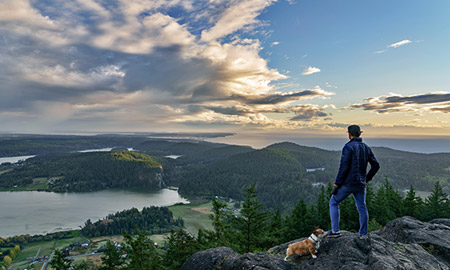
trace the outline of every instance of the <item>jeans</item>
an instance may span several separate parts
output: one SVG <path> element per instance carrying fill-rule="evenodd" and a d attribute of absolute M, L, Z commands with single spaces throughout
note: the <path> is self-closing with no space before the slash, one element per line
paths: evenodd
<path fill-rule="evenodd" d="M 349 187 L 344 185 L 338 189 L 337 194 L 332 196 L 329 202 L 330 210 L 331 223 L 332 231 L 336 232 L 339 231 L 339 221 L 340 217 L 339 208 L 339 204 L 346 198 L 352 193 L 359 215 L 360 226 L 359 233 L 362 236 L 368 234 L 368 221 L 369 217 L 368 212 L 366 206 L 366 191 L 365 187 Z"/>

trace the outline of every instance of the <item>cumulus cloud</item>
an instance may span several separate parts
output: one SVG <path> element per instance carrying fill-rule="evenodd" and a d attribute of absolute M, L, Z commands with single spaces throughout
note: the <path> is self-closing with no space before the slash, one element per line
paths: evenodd
<path fill-rule="evenodd" d="M 232 3 L 237 3 L 228 7 L 227 7 L 216 24 L 211 28 L 203 31 L 201 35 L 201 40 L 208 42 L 216 40 L 243 28 L 245 26 L 251 25 L 259 23 L 259 22 L 256 18 L 261 12 L 265 8 L 275 2 L 274 0 L 244 0 L 239 2 L 235 1 L 229 1 Z"/>
<path fill-rule="evenodd" d="M 431 92 L 428 93 L 406 96 L 396 94 L 392 94 L 388 96 L 382 96 L 365 99 L 366 103 L 356 104 L 349 107 L 352 109 L 357 109 L 359 108 L 370 111 L 375 111 L 379 113 L 408 112 L 418 112 L 422 113 L 435 111 L 445 113 L 450 112 L 448 109 L 450 104 L 450 92 Z"/>
<path fill-rule="evenodd" d="M 335 94 L 319 88 L 282 92 L 273 83 L 288 77 L 269 67 L 267 61 L 259 55 L 263 48 L 258 38 L 248 33 L 249 29 L 263 26 L 264 22 L 259 21 L 258 15 L 275 1 L 267 0 L 197 1 L 175 0 L 168 1 L 136 0 L 97 1 L 93 0 L 60 1 L 5 0 L 0 2 L 0 85 L 0 122 L 5 130 L 36 131 L 39 126 L 41 130 L 74 128 L 87 130 L 94 129 L 113 130 L 140 127 L 144 129 L 176 127 L 181 123 L 210 123 L 243 124 L 266 127 L 301 126 L 300 115 L 305 114 L 304 120 L 323 118 L 325 108 L 299 109 L 295 103 L 313 99 L 323 99 Z M 286 114 L 285 120 L 273 119 L 267 115 L 275 113 Z M 290 121 L 294 113 L 298 118 Z"/>
<path fill-rule="evenodd" d="M 302 75 L 309 75 L 320 72 L 321 70 L 319 68 L 310 66 L 309 67 L 305 69 L 302 73 Z"/>

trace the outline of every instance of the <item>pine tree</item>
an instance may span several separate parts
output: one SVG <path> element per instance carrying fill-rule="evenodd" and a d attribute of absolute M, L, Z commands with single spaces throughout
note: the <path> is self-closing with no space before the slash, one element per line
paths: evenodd
<path fill-rule="evenodd" d="M 89 268 L 88 263 L 87 265 L 86 261 L 81 262 L 80 264 L 73 266 L 73 270 L 88 270 Z"/>
<path fill-rule="evenodd" d="M 340 229 L 344 230 L 353 231 L 358 231 L 360 225 L 359 222 L 359 216 L 354 200 L 353 196 L 349 196 L 339 205 L 340 213 Z"/>
<path fill-rule="evenodd" d="M 443 191 L 438 181 L 437 181 L 433 190 L 430 196 L 425 200 L 424 213 L 424 217 L 426 221 L 428 221 L 437 218 L 446 218 L 450 217 L 450 202 L 447 194 L 443 192 Z"/>
<path fill-rule="evenodd" d="M 327 231 L 329 227 L 331 222 L 330 220 L 329 205 L 329 198 L 327 201 L 327 196 L 325 192 L 325 189 L 322 185 L 321 191 L 318 197 L 317 202 L 316 209 L 314 217 L 316 221 L 317 222 L 314 222 L 318 227 L 323 229 Z"/>
<path fill-rule="evenodd" d="M 54 254 L 50 263 L 50 265 L 53 269 L 64 270 L 69 269 L 71 266 L 72 261 L 71 260 L 66 258 L 66 256 L 62 250 L 55 249 Z"/>
<path fill-rule="evenodd" d="M 127 248 L 128 257 L 129 261 L 125 269 L 134 270 L 157 270 L 162 269 L 161 259 L 156 252 L 152 241 L 147 236 L 144 232 L 136 228 L 137 234 L 136 236 L 131 236 L 126 233 L 124 235 Z"/>
<path fill-rule="evenodd" d="M 210 240 L 215 243 L 216 246 L 227 245 L 229 242 L 229 225 L 227 219 L 227 215 L 224 209 L 226 208 L 226 204 L 214 198 L 212 201 L 212 209 L 213 213 L 209 216 L 212 222 L 213 227 L 215 232 L 210 232 L 209 235 Z"/>
<path fill-rule="evenodd" d="M 115 245 L 112 241 L 108 241 L 106 244 L 105 248 L 104 253 L 105 256 L 101 258 L 102 262 L 102 265 L 98 268 L 101 270 L 109 270 L 120 269 L 120 267 L 124 264 L 124 260 L 122 257 L 122 253 L 121 248 Z"/>
<path fill-rule="evenodd" d="M 246 199 L 241 210 L 241 216 L 236 218 L 235 217 L 235 221 L 237 232 L 237 239 L 240 244 L 238 248 L 240 252 L 252 252 L 257 248 L 261 247 L 267 225 L 267 221 L 269 216 L 267 212 L 263 208 L 262 204 L 259 203 L 256 197 L 256 189 L 254 184 L 248 190 L 247 188 Z"/>
<path fill-rule="evenodd" d="M 292 240 L 307 236 L 310 234 L 313 228 L 312 216 L 303 198 L 296 204 L 288 220 L 288 224 L 289 230 L 287 234 L 289 239 L 287 240 Z"/>
<path fill-rule="evenodd" d="M 404 212 L 403 215 L 412 216 L 410 217 L 418 218 L 419 219 L 421 215 L 420 210 L 422 206 L 423 202 L 421 198 L 417 196 L 415 191 L 412 185 L 411 185 L 409 190 L 404 200 L 403 199 L 404 210 L 403 208 Z"/>
<path fill-rule="evenodd" d="M 403 208 L 403 200 L 401 196 L 398 191 L 399 190 L 395 190 L 389 182 L 388 178 L 385 178 L 385 184 L 383 185 L 385 190 L 386 196 L 386 198 L 388 202 L 388 207 L 391 209 L 395 216 L 394 218 L 400 217 L 402 216 L 404 211 Z"/>
<path fill-rule="evenodd" d="M 375 196 L 374 203 L 373 212 L 372 216 L 377 222 L 383 226 L 388 222 L 396 218 L 396 215 L 392 209 L 388 199 L 387 190 L 388 185 L 390 185 L 386 179 L 386 183 L 382 185 L 382 186 L 377 192 Z"/>
<path fill-rule="evenodd" d="M 170 270 L 176 270 L 180 269 L 181 265 L 193 254 L 201 249 L 196 239 L 183 229 L 179 229 L 177 232 L 172 231 L 168 239 L 166 245 L 167 249 L 164 258 L 164 265 Z"/>
<path fill-rule="evenodd" d="M 278 208 L 273 215 L 272 215 L 269 223 L 268 230 L 267 240 L 265 244 L 263 245 L 268 246 L 273 246 L 277 245 L 283 241 L 284 241 L 285 236 L 287 231 L 287 226 L 285 226 L 284 221 Z"/>

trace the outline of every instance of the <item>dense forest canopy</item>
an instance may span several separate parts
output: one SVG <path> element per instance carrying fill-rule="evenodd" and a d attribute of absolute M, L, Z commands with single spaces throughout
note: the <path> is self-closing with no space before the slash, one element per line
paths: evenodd
<path fill-rule="evenodd" d="M 47 186 L 44 190 L 60 192 L 71 191 L 90 191 L 108 188 L 143 188 L 154 189 L 161 188 L 163 184 L 162 175 L 162 166 L 159 159 L 140 153 L 130 151 L 118 150 L 119 151 L 80 153 L 63 153 L 43 155 L 32 158 L 16 166 L 0 175 L 0 187 L 4 188 L 19 187 L 31 184 L 38 178 L 42 178 L 47 179 Z"/>
<path fill-rule="evenodd" d="M 92 223 L 91 220 L 87 220 L 82 230 L 83 235 L 91 237 L 109 235 L 116 235 L 125 233 L 135 233 L 137 228 L 139 228 L 153 234 L 158 234 L 170 232 L 172 230 L 178 228 L 183 227 L 184 223 L 182 219 L 174 219 L 173 214 L 167 207 L 157 207 L 153 206 L 151 207 L 144 207 L 141 212 L 135 208 L 125 210 L 109 215 L 105 218 Z"/>

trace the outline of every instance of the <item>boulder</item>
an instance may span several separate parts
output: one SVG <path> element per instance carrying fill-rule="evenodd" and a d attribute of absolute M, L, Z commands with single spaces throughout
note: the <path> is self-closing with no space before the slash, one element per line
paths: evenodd
<path fill-rule="evenodd" d="M 436 219 L 429 222 L 422 222 L 414 218 L 406 216 L 406 217 L 399 218 L 390 222 L 383 228 L 377 232 L 378 235 L 390 241 L 409 244 L 412 243 L 418 244 L 434 256 L 440 261 L 444 263 L 450 268 L 450 219 Z"/>
<path fill-rule="evenodd" d="M 342 231 L 342 236 L 338 238 L 323 238 L 320 242 L 320 247 L 315 260 L 309 254 L 301 256 L 295 255 L 290 257 L 286 263 L 284 259 L 288 245 L 306 239 L 301 238 L 272 248 L 265 252 L 255 254 L 249 253 L 241 255 L 228 248 L 220 247 L 199 252 L 190 257 L 180 269 L 185 270 L 261 270 L 265 269 L 282 270 L 336 269 L 349 270 L 362 270 L 366 269 L 375 270 L 411 270 L 416 269 L 439 270 L 450 270 L 449 262 L 450 250 L 450 228 L 447 224 L 450 220 L 440 219 L 425 223 L 410 217 L 403 217 L 388 223 L 383 229 L 373 232 L 366 236 L 361 238 L 355 233 Z"/>
<path fill-rule="evenodd" d="M 257 270 L 296 270 L 295 266 L 283 260 L 283 258 L 279 256 L 275 256 L 265 252 L 255 254 L 251 253 L 246 253 L 242 255 L 233 251 L 232 249 L 225 247 L 220 247 L 218 248 L 213 248 L 195 253 L 183 264 L 180 270 L 211 270 L 215 269 L 226 270 L 233 270 L 237 269 L 242 270 L 248 269 Z"/>

